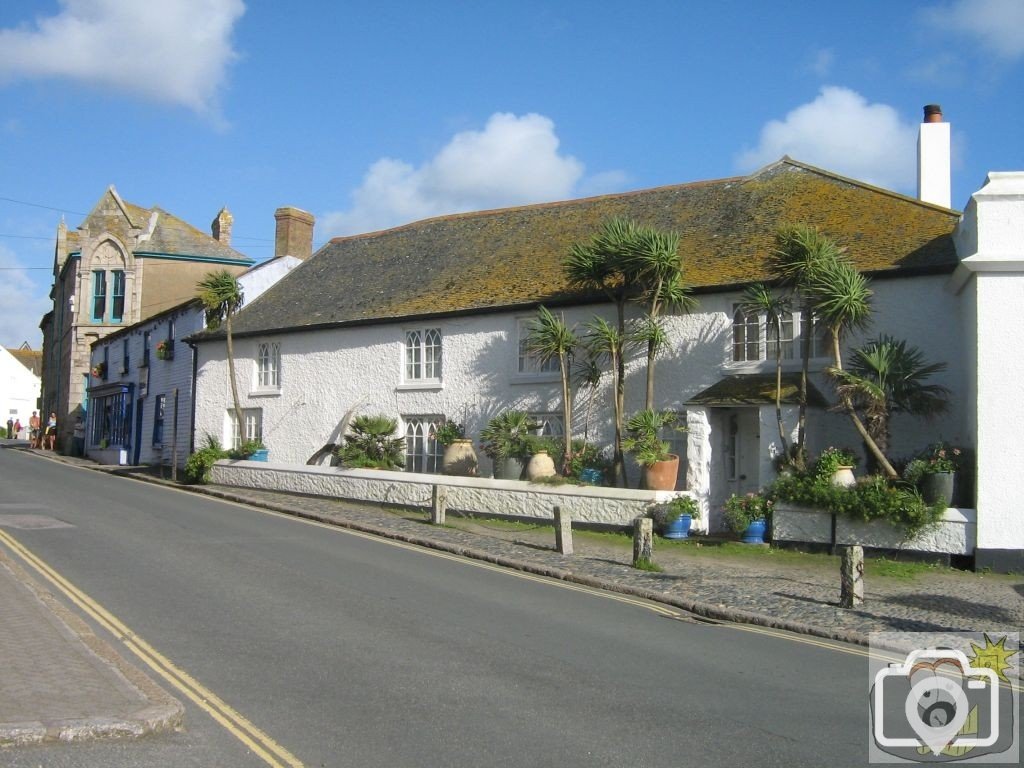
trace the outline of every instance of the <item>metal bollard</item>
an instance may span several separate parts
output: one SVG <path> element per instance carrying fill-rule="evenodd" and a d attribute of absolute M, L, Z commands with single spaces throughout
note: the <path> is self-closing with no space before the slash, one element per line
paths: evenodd
<path fill-rule="evenodd" d="M 564 555 L 572 555 L 574 552 L 573 548 L 572 529 L 572 516 L 570 510 L 564 510 L 559 506 L 554 506 L 553 510 L 555 525 L 556 551 Z"/>
<path fill-rule="evenodd" d="M 439 485 L 435 484 L 432 487 L 432 500 L 431 523 L 435 525 L 444 525 L 446 512 L 447 500 L 447 495 L 446 490 L 442 489 Z"/>
<path fill-rule="evenodd" d="M 641 562 L 651 562 L 653 554 L 653 522 L 650 518 L 642 517 L 634 520 L 633 557 L 633 566 L 636 567 Z"/>

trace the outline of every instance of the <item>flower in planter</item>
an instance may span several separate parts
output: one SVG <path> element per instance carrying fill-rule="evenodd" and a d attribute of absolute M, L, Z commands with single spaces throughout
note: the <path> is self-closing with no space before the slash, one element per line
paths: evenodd
<path fill-rule="evenodd" d="M 912 483 L 916 483 L 925 475 L 952 472 L 956 472 L 961 469 L 962 450 L 945 442 L 939 442 L 931 445 L 908 463 L 903 474 L 905 480 Z"/>
<path fill-rule="evenodd" d="M 160 359 L 171 359 L 173 356 L 173 341 L 169 339 L 164 339 L 157 342 L 155 349 L 156 351 L 156 356 Z"/>
<path fill-rule="evenodd" d="M 100 379 L 105 378 L 106 374 L 107 367 L 105 363 L 101 362 L 94 366 L 91 370 L 91 374 L 94 378 L 98 378 Z"/>
<path fill-rule="evenodd" d="M 728 527 L 737 534 L 742 533 L 753 521 L 770 519 L 774 504 L 773 500 L 764 495 L 755 493 L 748 493 L 744 495 L 733 494 L 724 504 L 724 518 Z"/>

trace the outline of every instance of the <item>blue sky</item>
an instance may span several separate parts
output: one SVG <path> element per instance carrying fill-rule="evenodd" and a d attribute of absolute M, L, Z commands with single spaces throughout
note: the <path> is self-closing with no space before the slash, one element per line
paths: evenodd
<path fill-rule="evenodd" d="M 434 215 L 718 178 L 750 172 L 785 155 L 904 193 L 915 194 L 915 140 L 924 104 L 940 103 L 953 131 L 953 207 L 962 208 L 990 170 L 1024 170 L 1024 0 L 912 0 L 849 3 L 644 1 L 463 2 L 206 0 L 25 0 L 0 4 L 0 268 L 6 300 L 0 302 L 0 345 L 41 344 L 37 323 L 47 307 L 55 228 L 63 214 L 74 228 L 111 183 L 132 204 L 161 207 L 205 230 L 223 204 L 235 217 L 233 245 L 259 261 L 271 257 L 275 208 L 293 204 L 316 215 L 316 246 L 335 235 L 379 229 Z"/>

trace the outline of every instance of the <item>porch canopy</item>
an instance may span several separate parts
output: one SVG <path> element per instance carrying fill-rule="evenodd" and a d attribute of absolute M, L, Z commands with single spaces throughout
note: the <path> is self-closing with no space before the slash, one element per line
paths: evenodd
<path fill-rule="evenodd" d="M 727 376 L 690 399 L 686 404 L 719 407 L 753 406 L 774 405 L 776 398 L 776 373 L 762 373 L 738 374 Z M 782 374 L 781 405 L 799 405 L 800 372 L 786 372 Z M 807 404 L 811 407 L 825 408 L 830 405 L 817 388 L 809 380 L 807 390 Z"/>

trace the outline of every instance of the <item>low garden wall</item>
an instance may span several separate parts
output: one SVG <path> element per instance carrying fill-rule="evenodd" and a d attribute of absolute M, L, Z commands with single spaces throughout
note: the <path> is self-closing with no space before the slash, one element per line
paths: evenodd
<path fill-rule="evenodd" d="M 285 465 L 265 462 L 220 460 L 212 468 L 212 482 L 219 484 L 414 507 L 431 508 L 433 487 L 438 486 L 445 491 L 448 510 L 471 513 L 504 515 L 520 518 L 553 519 L 553 507 L 558 506 L 570 512 L 574 521 L 615 526 L 629 526 L 635 518 L 646 515 L 652 506 L 681 494 L 675 492 L 655 491 L 572 485 L 549 485 L 515 481 L 367 469 L 341 469 L 333 467 Z"/>
<path fill-rule="evenodd" d="M 883 549 L 902 549 L 912 551 L 964 555 L 973 555 L 976 544 L 976 509 L 947 508 L 938 524 L 927 529 L 913 539 L 904 540 L 902 531 L 883 520 L 861 522 L 842 515 L 835 516 L 835 543 L 841 545 L 855 545 Z M 832 514 L 821 510 L 782 503 L 776 503 L 772 520 L 772 540 L 810 543 L 832 543 Z"/>

